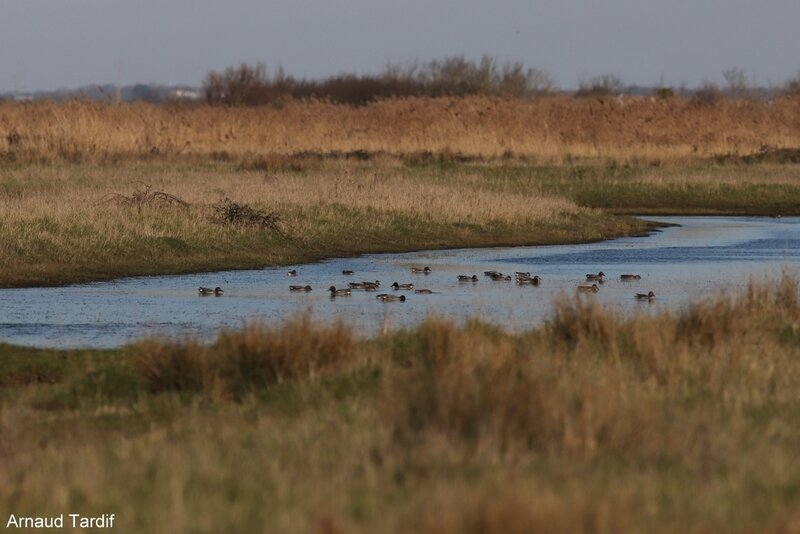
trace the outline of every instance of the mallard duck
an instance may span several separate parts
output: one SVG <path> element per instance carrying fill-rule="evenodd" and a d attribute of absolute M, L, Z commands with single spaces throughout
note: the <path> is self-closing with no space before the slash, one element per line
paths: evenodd
<path fill-rule="evenodd" d="M 355 274 L 354 271 L 350 270 L 344 270 L 343 269 L 342 274 L 346 276 L 350 276 Z"/>
<path fill-rule="evenodd" d="M 224 291 L 219 287 L 213 289 L 206 287 L 202 286 L 198 288 L 199 295 L 203 296 L 207 296 L 212 295 L 219 296 L 223 295 Z"/>
<path fill-rule="evenodd" d="M 428 289 L 419 289 L 415 290 L 416 295 L 417 294 L 432 294 L 433 292 L 432 290 Z"/>
<path fill-rule="evenodd" d="M 384 302 L 393 302 L 395 301 L 404 302 L 406 299 L 405 295 L 396 295 L 386 294 L 382 294 L 375 297 Z"/>
<path fill-rule="evenodd" d="M 478 277 L 475 275 L 470 276 L 466 275 L 458 275 L 458 281 L 465 282 L 469 281 L 476 282 L 478 281 Z"/>
<path fill-rule="evenodd" d="M 620 275 L 620 280 L 623 281 L 629 281 L 640 280 L 641 276 L 637 274 L 624 274 Z"/>
<path fill-rule="evenodd" d="M 399 284 L 398 282 L 394 282 L 391 286 L 394 290 L 412 290 L 414 287 L 413 283 L 409 283 Z"/>
<path fill-rule="evenodd" d="M 309 285 L 304 286 L 298 285 L 290 285 L 289 287 L 290 291 L 297 292 L 307 292 L 312 291 L 312 287 Z"/>
<path fill-rule="evenodd" d="M 433 271 L 427 266 L 423 268 L 412 267 L 411 269 L 411 273 L 414 274 L 429 274 Z"/>
<path fill-rule="evenodd" d="M 297 276 L 297 271 L 294 269 L 287 272 L 287 276 L 292 277 Z"/>
<path fill-rule="evenodd" d="M 639 293 L 635 293 L 635 298 L 638 300 L 651 300 L 655 298 L 656 296 L 653 291 L 649 291 L 647 294 Z"/>
<path fill-rule="evenodd" d="M 599 286 L 598 288 L 597 284 L 592 284 L 591 286 L 587 285 L 580 285 L 576 288 L 579 292 L 592 293 L 597 293 L 599 290 Z"/>
<path fill-rule="evenodd" d="M 606 275 L 601 271 L 597 274 L 587 274 L 586 277 L 586 281 L 596 281 L 602 283 L 603 283 L 604 279 Z"/>
<path fill-rule="evenodd" d="M 343 296 L 351 296 L 352 292 L 350 288 L 342 289 L 338 289 L 334 286 L 331 286 L 329 289 L 330 292 L 332 297 Z"/>

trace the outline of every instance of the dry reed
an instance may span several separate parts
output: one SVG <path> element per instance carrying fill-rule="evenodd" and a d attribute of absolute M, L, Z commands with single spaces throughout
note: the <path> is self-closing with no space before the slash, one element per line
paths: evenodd
<path fill-rule="evenodd" d="M 427 151 L 483 156 L 517 155 L 560 161 L 578 157 L 605 157 L 659 161 L 716 155 L 756 155 L 765 145 L 781 148 L 800 146 L 800 110 L 795 99 L 788 98 L 767 102 L 724 100 L 705 106 L 683 99 L 654 100 L 635 97 L 579 98 L 557 97 L 521 100 L 475 96 L 460 98 L 414 98 L 382 100 L 357 109 L 314 100 L 290 101 L 280 108 L 238 109 L 202 106 L 179 108 L 138 103 L 114 105 L 80 102 L 58 103 L 0 103 L 0 152 L 15 160 L 100 160 L 123 157 L 202 157 L 307 152 L 361 151 L 412 154 Z"/>

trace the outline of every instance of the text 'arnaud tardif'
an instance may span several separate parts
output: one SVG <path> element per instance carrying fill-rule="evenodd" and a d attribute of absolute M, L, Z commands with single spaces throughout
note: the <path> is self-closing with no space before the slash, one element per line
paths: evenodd
<path fill-rule="evenodd" d="M 99 516 L 84 516 L 73 513 L 47 517 L 29 517 L 17 516 L 12 513 L 6 524 L 6 529 L 14 528 L 57 529 L 66 527 L 87 529 L 88 528 L 106 529 L 114 527 L 115 514 L 103 514 Z"/>

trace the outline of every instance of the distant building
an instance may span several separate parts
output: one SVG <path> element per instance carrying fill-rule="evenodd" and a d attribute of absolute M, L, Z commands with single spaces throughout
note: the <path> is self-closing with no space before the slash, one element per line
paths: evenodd
<path fill-rule="evenodd" d="M 174 89 L 169 91 L 168 95 L 170 99 L 183 100 L 197 100 L 202 99 L 203 95 L 201 91 L 193 89 Z"/>

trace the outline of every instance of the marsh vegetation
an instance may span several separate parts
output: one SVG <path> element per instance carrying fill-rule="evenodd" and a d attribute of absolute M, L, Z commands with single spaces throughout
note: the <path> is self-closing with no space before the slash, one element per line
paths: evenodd
<path fill-rule="evenodd" d="M 213 344 L 149 339 L 117 351 L 52 351 L 0 346 L 0 501 L 20 514 L 78 506 L 86 512 L 116 511 L 129 531 L 217 530 L 498 532 L 557 531 L 793 530 L 798 523 L 800 473 L 797 462 L 800 361 L 800 296 L 796 280 L 785 278 L 768 285 L 751 285 L 746 292 L 695 303 L 683 312 L 621 318 L 602 309 L 593 299 L 562 300 L 546 326 L 516 335 L 476 321 L 462 327 L 434 318 L 418 327 L 367 341 L 345 325 L 317 326 L 310 317 L 298 317 L 279 327 L 251 324 L 238 331 L 224 331 Z"/>

